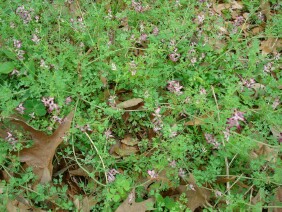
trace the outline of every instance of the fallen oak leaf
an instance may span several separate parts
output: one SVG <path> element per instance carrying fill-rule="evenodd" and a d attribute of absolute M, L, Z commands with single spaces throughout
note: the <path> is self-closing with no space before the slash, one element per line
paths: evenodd
<path fill-rule="evenodd" d="M 44 133 L 33 128 L 21 120 L 16 118 L 12 118 L 11 122 L 15 125 L 23 128 L 25 132 L 29 132 L 34 142 L 33 146 L 24 149 L 19 152 L 19 156 L 20 162 L 25 162 L 26 167 L 32 167 L 34 174 L 38 176 L 38 181 L 41 183 L 46 183 L 51 181 L 52 177 L 53 168 L 52 161 L 55 154 L 57 148 L 62 141 L 64 136 L 65 136 L 67 131 L 69 131 L 74 114 L 73 112 L 70 112 L 68 116 L 64 120 L 64 121 L 51 136 Z"/>
<path fill-rule="evenodd" d="M 188 208 L 192 211 L 196 210 L 198 207 L 206 205 L 211 196 L 211 192 L 208 189 L 197 186 L 196 181 L 193 175 L 191 173 L 189 176 L 188 182 L 190 186 L 190 188 L 188 188 L 187 185 L 180 185 L 177 189 L 177 190 L 180 194 L 185 193 L 188 200 L 188 201 L 186 204 Z M 191 189 L 192 186 L 193 189 Z"/>
<path fill-rule="evenodd" d="M 135 202 L 135 189 L 133 189 L 130 193 L 126 200 L 119 206 L 115 212 L 145 212 L 151 210 L 153 210 L 153 206 L 155 202 L 154 198 L 150 198 L 144 201 L 140 202 Z"/>

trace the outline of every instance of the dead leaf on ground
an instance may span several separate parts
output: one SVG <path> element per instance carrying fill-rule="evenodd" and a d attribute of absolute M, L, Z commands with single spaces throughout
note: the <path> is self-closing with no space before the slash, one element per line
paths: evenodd
<path fill-rule="evenodd" d="M 232 1 L 231 4 L 231 8 L 235 10 L 239 10 L 243 9 L 243 5 L 242 2 L 238 1 Z"/>
<path fill-rule="evenodd" d="M 272 134 L 276 139 L 277 137 L 278 142 L 280 138 L 281 140 L 282 126 L 270 126 L 270 129 Z"/>
<path fill-rule="evenodd" d="M 33 128 L 26 123 L 22 120 L 15 118 L 11 118 L 11 123 L 17 127 L 22 127 L 25 134 L 29 133 L 34 143 L 32 147 L 23 149 L 19 153 L 19 157 L 21 162 L 25 162 L 25 167 L 32 167 L 34 174 L 38 176 L 38 182 L 42 183 L 46 183 L 51 181 L 53 168 L 52 161 L 56 150 L 59 145 L 63 140 L 70 128 L 72 120 L 74 114 L 72 111 L 64 120 L 64 121 L 57 129 L 53 134 L 49 136 L 43 132 L 37 130 Z"/>
<path fill-rule="evenodd" d="M 86 196 L 81 200 L 80 201 L 77 197 L 74 201 L 74 204 L 77 210 L 83 212 L 87 212 L 91 211 L 91 208 L 97 204 L 97 200 L 93 199 L 95 198 L 90 196 Z"/>
<path fill-rule="evenodd" d="M 216 13 L 221 14 L 222 14 L 221 11 L 225 9 L 229 9 L 231 6 L 231 4 L 229 3 L 225 3 L 221 4 L 213 4 L 213 8 Z"/>
<path fill-rule="evenodd" d="M 74 170 L 70 170 L 69 172 L 71 176 L 80 176 L 89 177 L 89 174 L 87 174 L 89 173 L 92 173 L 94 171 L 94 167 L 92 166 L 88 166 L 84 167 L 85 170 L 84 170 L 81 168 L 76 169 Z M 86 170 L 87 172 L 88 170 L 88 173 L 87 173 Z"/>
<path fill-rule="evenodd" d="M 120 142 L 121 141 L 117 141 L 116 143 L 111 146 L 110 150 L 110 154 L 115 157 L 118 158 L 131 155 L 134 154 L 136 154 L 139 150 L 137 145 L 133 146 L 129 146 L 125 144 Z"/>
<path fill-rule="evenodd" d="M 270 20 L 271 16 L 270 2 L 265 0 L 261 0 L 261 4 L 260 6 L 262 14 L 264 14 L 267 20 Z"/>
<path fill-rule="evenodd" d="M 7 211 L 10 212 L 31 212 L 29 211 L 38 212 L 46 212 L 43 210 L 32 207 L 17 200 L 9 200 L 6 206 Z"/>
<path fill-rule="evenodd" d="M 181 185 L 177 188 L 177 190 L 180 194 L 185 193 L 188 201 L 186 205 L 187 205 L 188 208 L 193 211 L 199 207 L 208 204 L 208 202 L 211 196 L 211 192 L 207 189 L 197 186 L 194 176 L 191 173 L 188 180 L 189 185 Z M 190 189 L 189 186 L 190 185 L 192 185 L 194 190 Z"/>
<path fill-rule="evenodd" d="M 121 143 L 125 144 L 129 146 L 134 146 L 138 144 L 138 140 L 135 138 L 134 138 L 130 135 L 126 135 L 124 139 L 121 140 Z"/>
<path fill-rule="evenodd" d="M 195 117 L 195 118 L 189 121 L 184 124 L 186 126 L 198 126 L 204 124 L 204 120 L 208 118 L 212 115 L 212 113 L 208 113 L 199 117 Z"/>
<path fill-rule="evenodd" d="M 253 158 L 257 158 L 261 156 L 264 156 L 266 160 L 270 162 L 271 161 L 275 163 L 277 160 L 278 155 L 278 151 L 275 149 L 268 146 L 264 144 L 259 143 L 258 146 L 259 147 L 251 152 L 251 157 Z"/>
<path fill-rule="evenodd" d="M 144 212 L 148 211 L 153 210 L 153 206 L 155 202 L 156 201 L 152 198 L 150 198 L 144 201 L 140 202 L 135 202 L 135 189 L 133 189 L 130 193 L 126 200 L 119 206 L 115 212 Z"/>
<path fill-rule="evenodd" d="M 117 108 L 123 109 L 128 108 L 135 106 L 136 106 L 144 101 L 143 100 L 142 98 L 134 98 L 120 103 L 117 105 Z"/>
<path fill-rule="evenodd" d="M 282 39 L 274 38 L 269 38 L 266 40 L 261 42 L 260 48 L 262 52 L 262 55 L 266 55 L 270 53 L 272 53 L 277 54 L 280 48 L 281 50 L 282 46 Z"/>

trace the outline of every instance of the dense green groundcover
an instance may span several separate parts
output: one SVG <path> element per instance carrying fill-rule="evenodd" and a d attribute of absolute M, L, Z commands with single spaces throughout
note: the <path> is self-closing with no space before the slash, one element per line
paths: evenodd
<path fill-rule="evenodd" d="M 281 61 L 280 57 L 282 20 L 280 1 L 248 0 L 238 1 L 178 0 L 131 1 L 127 0 L 42 0 L 1 0 L 0 5 L 0 135 L 0 210 L 32 209 L 78 211 L 143 211 L 147 210 L 162 211 L 216 210 L 227 211 L 259 211 L 263 209 L 276 210 L 281 207 L 282 178 L 281 147 L 282 137 L 281 88 Z M 53 159 L 52 181 L 37 184 L 40 177 L 36 171 L 37 166 L 21 162 L 24 148 L 31 156 L 30 149 L 36 143 L 28 136 L 34 132 L 29 127 L 19 128 L 15 121 L 16 116 L 35 129 L 62 140 Z M 57 137 L 53 134 L 56 129 L 69 131 L 62 127 L 67 121 L 63 119 L 71 110 L 74 114 L 68 135 Z M 40 161 L 42 156 L 33 156 Z"/>

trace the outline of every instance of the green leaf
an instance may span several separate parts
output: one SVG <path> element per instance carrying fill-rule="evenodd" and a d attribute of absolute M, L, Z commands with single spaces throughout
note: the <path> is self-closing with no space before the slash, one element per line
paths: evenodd
<path fill-rule="evenodd" d="M 16 54 L 9 50 L 3 49 L 0 51 L 3 52 L 9 59 L 16 60 L 17 59 Z"/>
<path fill-rule="evenodd" d="M 14 68 L 15 67 L 13 62 L 3 62 L 5 63 L 0 63 L 0 74 L 9 74 Z"/>
<path fill-rule="evenodd" d="M 35 116 L 44 116 L 46 114 L 46 110 L 44 105 L 41 101 L 35 100 L 27 100 L 26 102 L 25 100 L 24 107 L 26 108 L 25 110 L 25 114 L 28 115 L 34 112 Z"/>

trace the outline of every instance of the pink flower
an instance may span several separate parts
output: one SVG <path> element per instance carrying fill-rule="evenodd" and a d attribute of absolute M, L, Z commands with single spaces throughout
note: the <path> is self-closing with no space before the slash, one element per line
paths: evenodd
<path fill-rule="evenodd" d="M 104 133 L 104 135 L 106 136 L 106 140 L 107 139 L 114 137 L 112 134 L 112 131 L 109 129 L 107 129 Z"/>
<path fill-rule="evenodd" d="M 202 95 L 206 95 L 207 93 L 207 91 L 203 88 L 200 89 L 200 94 Z"/>
<path fill-rule="evenodd" d="M 143 33 L 142 35 L 141 33 L 140 40 L 141 41 L 146 41 L 148 36 L 147 34 Z"/>
<path fill-rule="evenodd" d="M 158 27 L 154 27 L 152 34 L 156 36 L 159 34 L 159 30 Z"/>
<path fill-rule="evenodd" d="M 240 129 L 241 127 L 239 121 L 241 121 L 245 122 L 244 113 L 236 110 L 237 109 L 235 109 L 232 117 L 230 118 L 228 118 L 227 125 L 228 123 L 228 127 L 229 129 L 235 126 L 236 127 L 238 128 L 236 129 Z"/>
<path fill-rule="evenodd" d="M 199 24 L 202 24 L 204 22 L 205 18 L 205 16 L 203 15 L 198 15 L 197 17 Z"/>
<path fill-rule="evenodd" d="M 8 135 L 7 136 L 5 139 L 11 144 L 14 145 L 17 141 L 17 139 L 13 136 L 11 132 L 7 132 Z"/>
<path fill-rule="evenodd" d="M 61 124 L 63 121 L 63 119 L 55 115 L 52 117 L 52 118 L 54 122 L 57 122 Z"/>
<path fill-rule="evenodd" d="M 38 44 L 40 41 L 39 37 L 35 34 L 34 35 L 33 33 L 32 38 L 31 40 L 35 43 Z"/>
<path fill-rule="evenodd" d="M 67 105 L 71 103 L 72 102 L 72 98 L 70 96 L 66 98 L 65 101 L 65 102 Z"/>
<path fill-rule="evenodd" d="M 189 184 L 189 188 L 194 191 L 196 191 L 195 186 L 193 184 Z"/>
<path fill-rule="evenodd" d="M 250 80 L 246 80 L 242 79 L 243 85 L 248 88 L 252 88 L 255 83 L 256 83 L 254 79 L 252 78 L 248 79 Z"/>
<path fill-rule="evenodd" d="M 16 109 L 20 114 L 24 114 L 25 107 L 23 107 L 23 103 L 20 103 L 18 107 Z"/>
<path fill-rule="evenodd" d="M 212 144 L 214 147 L 214 149 L 218 149 L 220 145 L 217 141 L 212 134 L 205 133 L 204 136 L 205 134 L 205 138 L 207 142 L 207 143 Z"/>
<path fill-rule="evenodd" d="M 183 178 L 187 175 L 186 174 L 185 172 L 181 167 L 178 172 L 178 175 Z"/>
<path fill-rule="evenodd" d="M 116 169 L 110 169 L 107 173 L 108 182 L 110 183 L 114 182 L 116 178 L 115 179 L 115 175 L 119 173 Z"/>
<path fill-rule="evenodd" d="M 183 87 L 184 86 L 181 86 L 179 82 L 175 80 L 171 80 L 173 81 L 169 81 L 167 87 L 167 89 L 171 92 L 176 94 L 179 95 L 183 93 L 181 90 Z"/>
<path fill-rule="evenodd" d="M 41 101 L 43 102 L 44 106 L 48 108 L 48 112 L 51 113 L 55 110 L 58 110 L 59 108 L 59 106 L 58 105 L 54 103 L 54 98 L 50 97 L 46 98 L 47 97 L 43 97 Z"/>
<path fill-rule="evenodd" d="M 143 7 L 141 3 L 139 2 L 134 1 L 136 0 L 132 0 L 132 7 L 133 7 L 135 11 L 140 12 L 140 13 L 143 12 L 147 10 L 147 7 Z"/>
<path fill-rule="evenodd" d="M 154 119 L 153 118 L 153 123 L 154 127 L 153 125 L 153 130 L 156 132 L 160 131 L 162 129 L 163 125 L 161 118 L 161 116 L 160 112 L 161 108 L 159 106 L 155 111 L 155 113 L 153 113 Z"/>
<path fill-rule="evenodd" d="M 170 162 L 169 165 L 173 168 L 177 167 L 176 166 L 176 161 L 174 160 Z"/>
<path fill-rule="evenodd" d="M 10 75 L 13 76 L 14 75 L 19 76 L 20 74 L 20 72 L 16 69 L 14 69 L 11 73 Z"/>
<path fill-rule="evenodd" d="M 14 47 L 18 49 L 20 49 L 22 45 L 22 42 L 20 40 L 16 40 L 16 39 L 12 42 L 14 43 Z"/>
<path fill-rule="evenodd" d="M 175 52 L 174 52 L 170 54 L 169 53 L 169 58 L 171 61 L 176 62 L 179 60 L 180 56 L 180 54 Z"/>
<path fill-rule="evenodd" d="M 152 178 L 150 179 L 156 179 L 158 177 L 157 173 L 153 170 L 149 170 L 147 171 L 148 175 Z"/>

